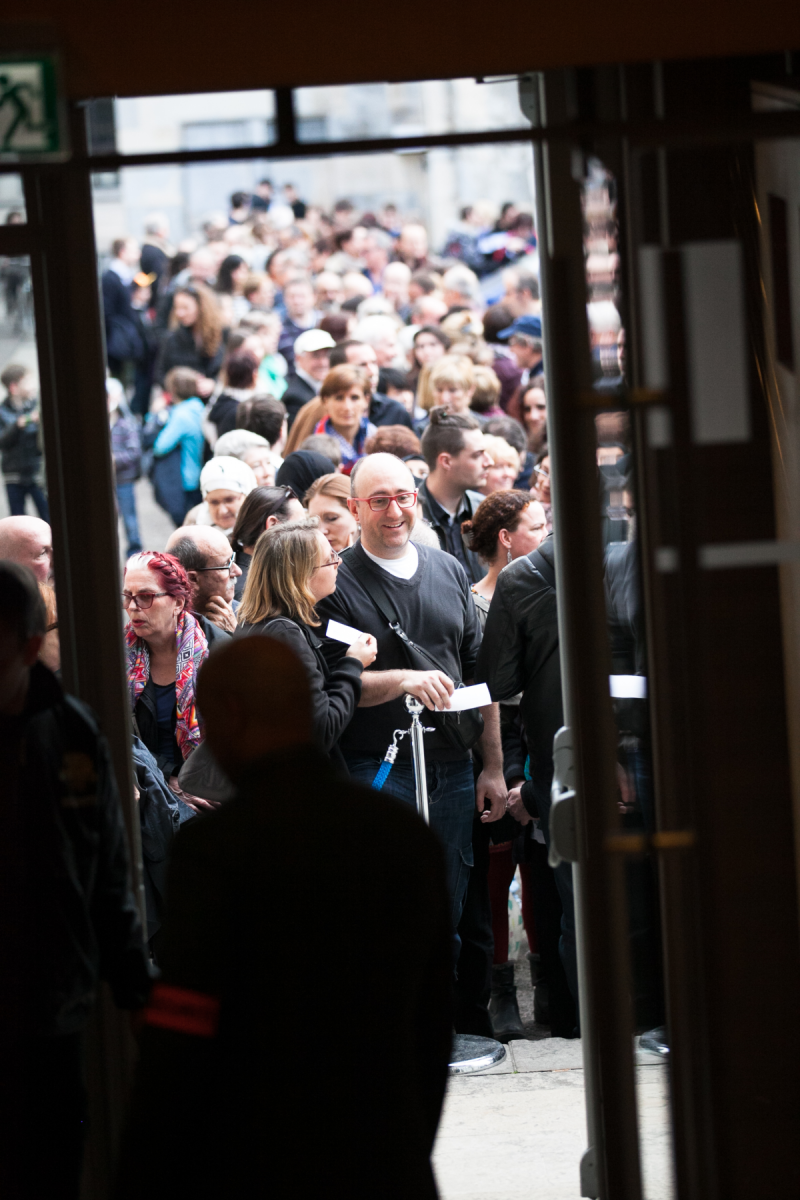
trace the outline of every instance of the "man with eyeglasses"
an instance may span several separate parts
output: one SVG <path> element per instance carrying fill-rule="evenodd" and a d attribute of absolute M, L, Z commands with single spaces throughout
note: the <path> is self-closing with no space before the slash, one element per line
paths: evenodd
<path fill-rule="evenodd" d="M 215 642 L 227 640 L 236 628 L 235 608 L 239 605 L 234 599 L 235 581 L 242 573 L 241 568 L 236 564 L 230 543 L 222 531 L 213 527 L 199 526 L 184 526 L 175 530 L 167 543 L 166 552 L 177 558 L 186 571 L 192 591 L 191 610 L 203 629 L 211 650 Z"/>
<path fill-rule="evenodd" d="M 409 540 L 417 510 L 417 490 L 409 468 L 394 455 L 377 453 L 360 460 L 351 477 L 352 497 L 347 504 L 361 523 L 361 540 L 343 554 L 335 592 L 316 606 L 324 624 L 330 618 L 376 636 L 379 650 L 374 664 L 362 674 L 362 695 L 358 709 L 339 744 L 352 777 L 372 785 L 396 730 L 410 727 L 404 697 L 411 693 L 430 710 L 449 705 L 455 681 L 472 682 L 481 636 L 466 574 L 453 556 Z M 481 709 L 486 726 L 478 744 L 484 765 L 476 784 L 469 751 L 455 748 L 438 729 L 425 735 L 427 776 L 431 826 L 438 835 L 445 853 L 456 954 L 459 944 L 456 932 L 472 863 L 472 819 L 476 807 L 485 823 L 499 819 L 505 811 L 506 787 L 504 783 L 497 704 Z M 416 805 L 416 792 L 409 738 L 402 738 L 397 759 L 382 789 L 409 804 Z M 400 628 L 441 666 L 414 670 L 406 646 L 377 607 L 369 590 L 375 583 L 392 604 Z M 328 640 L 322 650 L 334 666 L 347 650 L 342 643 Z"/>
<path fill-rule="evenodd" d="M 38 582 L 44 583 L 50 582 L 52 577 L 52 532 L 49 524 L 39 518 L 26 516 L 12 516 L 0 519 L 0 558 L 16 562 L 32 570 Z"/>

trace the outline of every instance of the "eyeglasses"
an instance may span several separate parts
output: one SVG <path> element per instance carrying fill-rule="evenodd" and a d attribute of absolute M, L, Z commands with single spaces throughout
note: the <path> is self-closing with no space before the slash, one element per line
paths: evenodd
<path fill-rule="evenodd" d="M 135 595 L 128 592 L 122 592 L 123 606 L 125 608 L 132 606 L 139 610 L 146 610 L 151 608 L 155 598 L 167 595 L 167 592 L 157 593 L 148 592 L 144 591 Z"/>
<path fill-rule="evenodd" d="M 336 551 L 332 551 L 332 556 L 328 561 L 313 568 L 311 572 L 331 566 L 339 567 L 341 560 L 340 556 Z"/>
<path fill-rule="evenodd" d="M 216 566 L 201 568 L 196 568 L 198 573 L 209 571 L 226 571 L 230 573 L 231 568 L 235 561 L 235 554 L 232 554 L 228 561 L 220 566 Z"/>
<path fill-rule="evenodd" d="M 365 498 L 353 497 L 358 502 L 365 502 L 369 504 L 371 510 L 376 512 L 385 511 L 393 500 L 402 509 L 408 509 L 413 507 L 417 499 L 418 492 L 415 490 L 391 496 L 377 496 Z"/>
<path fill-rule="evenodd" d="M 538 475 L 543 478 L 550 479 L 550 473 L 549 469 L 536 466 L 538 467 L 534 467 L 534 473 Z"/>

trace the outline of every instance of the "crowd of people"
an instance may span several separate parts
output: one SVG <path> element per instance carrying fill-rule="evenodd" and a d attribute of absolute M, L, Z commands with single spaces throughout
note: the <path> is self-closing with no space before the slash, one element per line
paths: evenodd
<path fill-rule="evenodd" d="M 290 695 L 263 659 L 275 691 L 258 693 L 259 716 L 246 711 L 256 693 L 250 664 L 272 654 L 299 671 L 306 701 L 303 738 L 337 778 L 417 807 L 406 697 L 424 705 L 428 807 L 446 878 L 454 1030 L 507 1040 L 525 1035 L 509 954 L 508 889 L 519 867 L 536 1021 L 561 1038 L 580 1035 L 571 868 L 547 864 L 554 738 L 562 717 L 541 308 L 532 221 L 514 205 L 468 208 L 440 254 L 432 252 L 420 222 L 401 222 L 391 205 L 375 217 L 342 200 L 329 215 L 299 200 L 282 204 L 266 180 L 254 196 L 234 195 L 226 218 L 210 220 L 192 243 L 173 249 L 163 217 L 148 219 L 143 243 L 120 237 L 102 279 L 108 359 L 108 409 L 118 508 L 127 540 L 121 595 L 145 882 L 149 960 L 168 975 L 176 960 L 174 892 L 167 893 L 167 863 L 182 845 L 200 847 L 204 820 L 224 839 L 240 779 L 217 729 L 224 727 L 249 762 L 257 745 L 276 753 Z M 49 530 L 34 432 L 36 408 L 21 367 L 4 371 L 0 442 L 13 515 L 0 523 L 0 556 L 31 569 L 43 590 L 49 582 Z M 621 670 L 636 673 L 641 640 L 628 589 L 636 545 L 623 539 L 608 578 Z M 175 528 L 165 546 L 148 546 L 140 534 L 135 483 L 144 473 Z M 625 431 L 611 420 L 598 464 L 608 492 L 627 488 Z M 241 671 L 241 694 L 222 712 L 209 683 L 217 654 Z M 486 682 L 492 702 L 464 711 L 453 705 L 459 689 Z M 606 377 L 620 371 L 619 356 L 605 355 Z M 26 494 L 36 503 L 41 517 L 23 515 Z M 59 651 L 50 644 L 47 664 L 57 669 Z"/>
<path fill-rule="evenodd" d="M 431 251 L 423 225 L 400 221 L 391 206 L 376 217 L 342 201 L 329 216 L 299 201 L 291 214 L 266 183 L 255 196 L 233 195 L 227 221 L 208 220 L 201 240 L 173 253 L 163 219 L 151 217 L 141 246 L 130 237 L 115 242 L 103 282 L 109 367 L 109 405 L 119 501 L 128 539 L 124 586 L 131 695 L 140 755 L 149 750 L 172 793 L 179 820 L 219 803 L 225 787 L 205 753 L 194 754 L 203 723 L 190 720 L 196 669 L 220 637 L 269 634 L 297 652 L 311 679 L 317 742 L 349 777 L 371 784 L 404 714 L 403 695 L 417 695 L 430 709 L 446 707 L 453 687 L 477 678 L 478 648 L 497 577 L 503 566 L 535 548 L 551 531 L 542 336 L 535 239 L 531 217 L 510 204 L 495 214 L 483 203 L 466 210 L 439 255 Z M 447 850 L 455 957 L 476 965 L 460 972 L 458 1029 L 508 1038 L 522 1032 L 507 950 L 508 863 L 528 862 L 528 810 L 506 811 L 507 792 L 524 778 L 505 774 L 499 707 L 495 703 L 482 714 L 483 731 L 468 744 L 448 744 L 449 729 L 428 738 L 432 822 Z M 163 552 L 144 551 L 131 505 L 128 444 L 139 430 L 140 469 L 149 473 L 157 500 L 177 526 Z M 549 1014 L 547 973 L 561 970 L 557 954 L 543 967 L 528 886 L 525 906 L 538 1016 L 571 1037 L 577 1026 L 574 1008 Z M 390 600 L 420 649 L 409 654 L 350 568 L 356 564 L 399 593 Z M 400 751 L 383 789 L 413 803 L 415 794 L 408 743 Z M 163 898 L 148 875 L 150 946 L 156 958 Z M 327 619 L 361 632 L 348 647 L 324 637 Z M 524 739 L 517 708 L 511 703 L 504 737 Z M 527 757 L 520 746 L 510 755 L 519 770 Z M 183 665 L 176 680 L 169 666 L 174 655 Z"/>
<path fill-rule="evenodd" d="M 485 422 L 511 415 L 520 425 L 486 430 L 503 441 L 510 435 L 523 459 L 519 474 L 526 482 L 544 447 L 541 415 L 526 402 L 522 388 L 540 377 L 542 356 L 536 246 L 530 215 L 506 204 L 498 215 L 483 203 L 468 207 L 439 255 L 431 252 L 425 227 L 414 221 L 402 223 L 391 205 L 378 214 L 360 213 L 344 200 L 329 215 L 297 199 L 291 188 L 292 207 L 275 197 L 267 180 L 252 197 L 234 193 L 228 215 L 208 218 L 201 235 L 173 248 L 164 217 L 149 217 L 141 244 L 130 236 L 115 240 L 102 280 L 109 375 L 124 385 L 125 395 L 113 383 L 112 424 L 122 451 L 131 416 L 142 422 L 140 470 L 151 476 L 158 502 L 179 525 L 198 501 L 200 471 L 221 438 L 238 428 L 260 436 L 247 453 L 261 464 L 259 484 L 271 486 L 283 455 L 311 443 L 348 473 L 378 429 L 391 425 L 394 440 L 406 436 L 406 455 L 419 451 L 413 436 L 423 432 L 431 408 L 443 404 L 456 413 L 471 408 Z M 125 515 L 129 554 L 140 542 L 128 493 L 119 502 Z M 120 461 L 123 485 L 130 466 Z"/>

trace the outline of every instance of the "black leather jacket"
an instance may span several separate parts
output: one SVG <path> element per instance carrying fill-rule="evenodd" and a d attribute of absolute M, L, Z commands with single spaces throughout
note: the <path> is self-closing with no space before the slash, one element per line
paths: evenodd
<path fill-rule="evenodd" d="M 235 637 L 261 635 L 269 636 L 289 646 L 301 661 L 308 677 L 311 691 L 312 727 L 315 742 L 341 772 L 347 774 L 344 759 L 337 743 L 342 733 L 351 721 L 360 700 L 362 666 L 359 660 L 345 655 L 335 668 L 330 666 L 321 652 L 322 641 L 313 630 L 298 620 L 284 616 L 275 616 L 255 625 L 244 623 L 237 627 Z"/>
<path fill-rule="evenodd" d="M 535 568 L 529 555 L 514 561 L 500 573 L 489 612 L 476 668 L 476 682 L 487 682 L 493 701 L 509 700 L 522 691 L 520 712 L 530 757 L 531 784 L 523 787 L 522 798 L 530 814 L 544 816 L 549 807 L 549 796 L 553 772 L 553 737 L 563 723 L 556 592 Z M 538 549 L 551 568 L 555 560 L 552 534 Z"/>
<path fill-rule="evenodd" d="M 605 586 L 612 660 L 612 674 L 647 675 L 646 641 L 644 616 L 639 578 L 638 544 L 635 540 L 630 542 L 612 542 L 606 547 Z M 649 708 L 647 700 L 626 698 L 612 701 L 618 730 L 643 739 L 649 739 Z"/>
<path fill-rule="evenodd" d="M 108 979 L 118 1006 L 130 1009 L 144 1004 L 150 983 L 142 936 L 142 927 L 129 882 L 129 857 L 120 803 L 107 746 L 88 707 L 64 693 L 54 675 L 38 662 L 32 669 L 27 708 L 19 718 L 0 718 L 0 743 L 4 778 L 0 810 L 4 863 L 0 892 L 3 914 L 4 1011 L 17 1009 L 9 1026 L 37 1035 L 75 1034 L 86 1025 L 99 977 Z"/>
<path fill-rule="evenodd" d="M 213 355 L 208 355 L 202 348 L 198 348 L 193 331 L 183 326 L 179 326 L 166 336 L 159 353 L 155 373 L 156 380 L 163 384 L 166 375 L 173 367 L 180 366 L 188 367 L 207 377 L 216 378 L 224 357 L 224 342 Z"/>

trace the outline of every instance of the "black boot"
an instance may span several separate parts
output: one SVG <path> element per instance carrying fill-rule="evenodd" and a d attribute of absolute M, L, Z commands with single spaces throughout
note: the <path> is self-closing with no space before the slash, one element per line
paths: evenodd
<path fill-rule="evenodd" d="M 540 955 L 531 952 L 527 955 L 529 963 L 532 984 L 534 991 L 534 1021 L 544 1026 L 550 1026 L 549 986 L 542 967 Z"/>
<path fill-rule="evenodd" d="M 524 1038 L 524 1030 L 519 1013 L 514 978 L 514 963 L 506 963 L 492 966 L 492 988 L 489 1009 L 495 1036 L 498 1040 L 504 1043 L 516 1038 Z"/>

